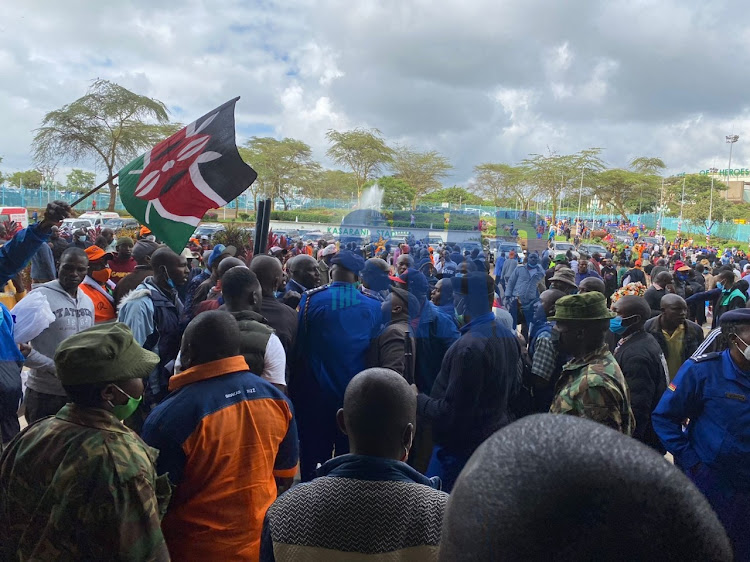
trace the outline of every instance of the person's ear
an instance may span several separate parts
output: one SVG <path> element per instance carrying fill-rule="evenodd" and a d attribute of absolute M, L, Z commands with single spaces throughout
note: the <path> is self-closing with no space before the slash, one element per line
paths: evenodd
<path fill-rule="evenodd" d="M 116 388 L 113 384 L 109 384 L 105 386 L 105 387 L 101 389 L 100 394 L 101 400 L 106 403 L 109 402 L 114 403 L 115 398 L 119 395 Z"/>
<path fill-rule="evenodd" d="M 409 422 L 404 429 L 402 436 L 402 442 L 405 452 L 404 458 L 402 460 L 405 462 L 408 458 L 409 453 L 413 443 L 415 429 L 413 424 Z"/>
<path fill-rule="evenodd" d="M 336 421 L 338 426 L 340 430 L 344 435 L 348 435 L 344 415 L 344 411 L 341 407 L 336 414 Z"/>

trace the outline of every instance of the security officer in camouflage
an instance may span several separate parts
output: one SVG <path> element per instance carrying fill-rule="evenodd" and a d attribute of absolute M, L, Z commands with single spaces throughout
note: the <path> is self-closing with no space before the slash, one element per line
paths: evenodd
<path fill-rule="evenodd" d="M 627 435 L 632 435 L 635 423 L 630 401 L 629 389 L 619 366 L 605 343 L 605 337 L 610 321 L 615 315 L 607 309 L 605 296 L 598 292 L 566 296 L 556 301 L 555 316 L 548 319 L 556 322 L 555 331 L 559 336 L 558 350 L 573 357 L 564 367 L 555 389 L 555 395 L 549 413 L 567 414 L 586 418 L 602 423 Z"/>
<path fill-rule="evenodd" d="M 0 560 L 168 560 L 169 556 L 160 526 L 171 493 L 167 476 L 156 478 L 155 463 L 158 454 L 121 422 L 137 408 L 143 393 L 142 378 L 147 376 L 160 361 L 157 355 L 140 347 L 125 324 L 107 322 L 69 337 L 58 347 L 55 358 L 57 373 L 70 400 L 54 417 L 47 417 L 31 425 L 13 439 L 0 459 Z"/>

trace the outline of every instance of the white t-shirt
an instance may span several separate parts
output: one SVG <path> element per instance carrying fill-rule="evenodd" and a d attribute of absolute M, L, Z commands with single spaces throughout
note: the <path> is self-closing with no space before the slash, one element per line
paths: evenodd
<path fill-rule="evenodd" d="M 264 369 L 260 377 L 273 384 L 286 385 L 285 373 L 286 367 L 286 355 L 282 343 L 275 333 L 270 335 L 266 348 L 264 356 Z M 174 374 L 182 373 L 181 356 L 179 352 L 174 364 Z"/>

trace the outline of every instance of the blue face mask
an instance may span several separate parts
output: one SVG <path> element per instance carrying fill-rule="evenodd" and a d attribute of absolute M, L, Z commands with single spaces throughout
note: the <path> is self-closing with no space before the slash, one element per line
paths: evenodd
<path fill-rule="evenodd" d="M 623 320 L 629 320 L 635 316 L 624 318 L 618 315 L 610 320 L 610 331 L 617 335 L 623 334 L 625 332 L 629 329 L 630 325 L 623 325 Z"/>
<path fill-rule="evenodd" d="M 721 282 L 717 282 L 716 285 L 717 288 L 723 290 L 724 290 L 724 284 Z"/>
<path fill-rule="evenodd" d="M 627 326 L 622 326 L 623 319 L 620 315 L 610 319 L 610 331 L 618 335 L 623 333 L 627 330 Z"/>

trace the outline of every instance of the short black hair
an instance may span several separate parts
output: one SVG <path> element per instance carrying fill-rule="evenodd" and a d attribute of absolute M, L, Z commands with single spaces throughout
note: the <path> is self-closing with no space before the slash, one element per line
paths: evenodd
<path fill-rule="evenodd" d="M 221 279 L 222 295 L 226 298 L 230 299 L 238 297 L 244 293 L 252 290 L 259 286 L 259 281 L 257 276 L 249 268 L 237 266 L 226 271 Z"/>
<path fill-rule="evenodd" d="M 60 260 L 61 261 L 66 258 L 70 256 L 79 257 L 83 258 L 88 262 L 88 257 L 84 250 L 78 247 L 74 246 L 70 246 L 64 250 L 61 255 Z"/>
<path fill-rule="evenodd" d="M 592 560 L 655 560 L 666 557 L 676 560 L 732 560 L 732 548 L 722 526 L 706 499 L 681 471 L 651 448 L 602 424 L 574 416 L 541 414 L 526 417 L 496 432 L 480 446 L 463 469 L 452 492 L 444 518 L 439 557 L 441 561 L 495 560 L 504 557 L 514 560 L 545 561 Z"/>

